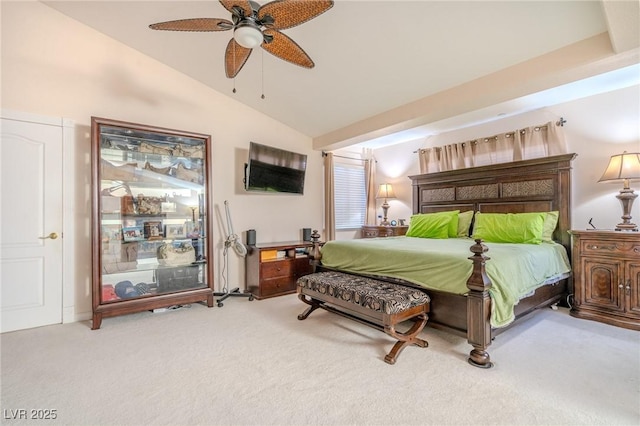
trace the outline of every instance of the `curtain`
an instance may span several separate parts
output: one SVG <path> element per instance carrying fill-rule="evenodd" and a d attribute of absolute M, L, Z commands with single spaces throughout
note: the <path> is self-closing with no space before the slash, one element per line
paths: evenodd
<path fill-rule="evenodd" d="M 529 127 L 511 132 L 439 147 L 426 148 L 418 150 L 420 173 L 430 173 L 508 162 L 558 155 L 567 152 L 567 146 L 561 124 L 562 120 L 557 123 L 550 122 L 543 125 Z"/>
<path fill-rule="evenodd" d="M 365 224 L 370 225 L 376 225 L 376 185 L 375 187 L 376 179 L 376 161 L 373 155 L 373 150 L 369 148 L 363 148 L 362 157 L 364 161 L 366 196 L 366 201 Z"/>
<path fill-rule="evenodd" d="M 324 220 L 325 236 L 324 241 L 330 241 L 335 239 L 335 211 L 334 188 L 334 161 L 332 153 L 324 153 L 324 195 L 325 199 L 324 206 Z"/>

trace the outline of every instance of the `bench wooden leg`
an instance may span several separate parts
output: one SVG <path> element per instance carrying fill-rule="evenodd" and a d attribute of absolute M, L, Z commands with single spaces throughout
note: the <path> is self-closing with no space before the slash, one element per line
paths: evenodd
<path fill-rule="evenodd" d="M 313 311 L 321 307 L 321 303 L 318 301 L 312 298 L 307 299 L 307 297 L 303 294 L 298 294 L 298 298 L 306 304 L 310 305 L 310 307 L 306 309 L 303 313 L 297 316 L 298 320 L 303 320 L 307 318 Z"/>
<path fill-rule="evenodd" d="M 427 324 L 429 307 L 428 302 L 411 307 L 401 312 L 390 314 L 372 311 L 371 309 L 362 307 L 350 301 L 345 301 L 323 293 L 316 296 L 304 293 L 305 289 L 299 289 L 298 298 L 309 306 L 303 313 L 298 315 L 298 320 L 304 320 L 314 311 L 319 308 L 349 318 L 382 331 L 398 340 L 384 359 L 388 364 L 395 364 L 397 358 L 406 346 L 415 345 L 419 347 L 428 347 L 428 342 L 417 337 Z M 396 325 L 408 320 L 412 320 L 414 324 L 405 332 L 396 331 Z"/>
<path fill-rule="evenodd" d="M 428 347 L 428 342 L 417 337 L 417 336 L 425 327 L 428 318 L 426 314 L 420 314 L 418 317 L 414 318 L 414 324 L 409 330 L 404 333 L 401 333 L 395 330 L 395 324 L 385 325 L 384 330 L 386 333 L 398 340 L 388 354 L 384 358 L 385 362 L 392 365 L 395 364 L 397 358 L 406 346 L 415 345 L 421 347 Z"/>

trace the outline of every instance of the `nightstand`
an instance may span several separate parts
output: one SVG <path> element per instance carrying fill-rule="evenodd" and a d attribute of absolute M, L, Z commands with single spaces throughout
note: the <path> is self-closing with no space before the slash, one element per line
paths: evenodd
<path fill-rule="evenodd" d="M 386 226 L 368 225 L 364 225 L 361 229 L 361 237 L 364 238 L 386 237 L 397 236 L 404 236 L 408 229 L 408 226 Z"/>
<path fill-rule="evenodd" d="M 640 232 L 595 231 L 570 231 L 573 238 L 572 263 L 574 279 L 574 306 L 569 313 L 574 317 L 598 321 L 612 325 L 640 331 Z"/>

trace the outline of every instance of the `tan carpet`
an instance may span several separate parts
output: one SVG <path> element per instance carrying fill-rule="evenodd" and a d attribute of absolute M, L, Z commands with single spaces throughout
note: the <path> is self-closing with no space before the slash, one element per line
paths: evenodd
<path fill-rule="evenodd" d="M 144 313 L 103 320 L 102 330 L 91 331 L 88 322 L 45 327 L 1 335 L 2 424 L 140 425 L 145 424 L 297 425 L 510 424 L 640 425 L 640 333 L 568 316 L 567 310 L 543 310 L 518 326 L 499 336 L 490 349 L 496 367 L 487 371 L 471 367 L 465 361 L 469 348 L 464 339 L 429 328 L 422 334 L 431 345 L 427 348 L 408 347 L 393 367 L 383 362 L 383 356 L 392 347 L 393 339 L 378 331 L 324 311 L 315 311 L 305 322 L 296 319 L 305 306 L 293 295 L 260 301 L 228 299 L 223 308 L 207 308 L 199 304 L 166 313 Z M 19 409 L 54 409 L 58 415 L 55 421 L 32 420 L 28 422 L 12 419 Z"/>

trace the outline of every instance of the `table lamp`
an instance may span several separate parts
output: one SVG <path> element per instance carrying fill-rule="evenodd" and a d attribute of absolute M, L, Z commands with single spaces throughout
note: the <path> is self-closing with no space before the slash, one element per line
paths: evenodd
<path fill-rule="evenodd" d="M 389 226 L 390 224 L 387 219 L 387 217 L 389 206 L 387 199 L 392 198 L 396 198 L 393 188 L 391 184 L 386 183 L 384 184 L 380 184 L 378 192 L 376 198 L 379 199 L 384 199 L 382 206 L 384 216 L 383 220 L 380 225 L 385 226 Z"/>
<path fill-rule="evenodd" d="M 617 225 L 615 229 L 618 231 L 638 231 L 638 226 L 631 222 L 631 210 L 633 202 L 638 196 L 629 185 L 630 180 L 640 179 L 640 153 L 628 153 L 625 151 L 621 154 L 611 156 L 609 163 L 604 173 L 598 182 L 617 181 L 623 180 L 623 188 L 616 197 L 619 199 L 623 209 L 622 222 Z"/>

